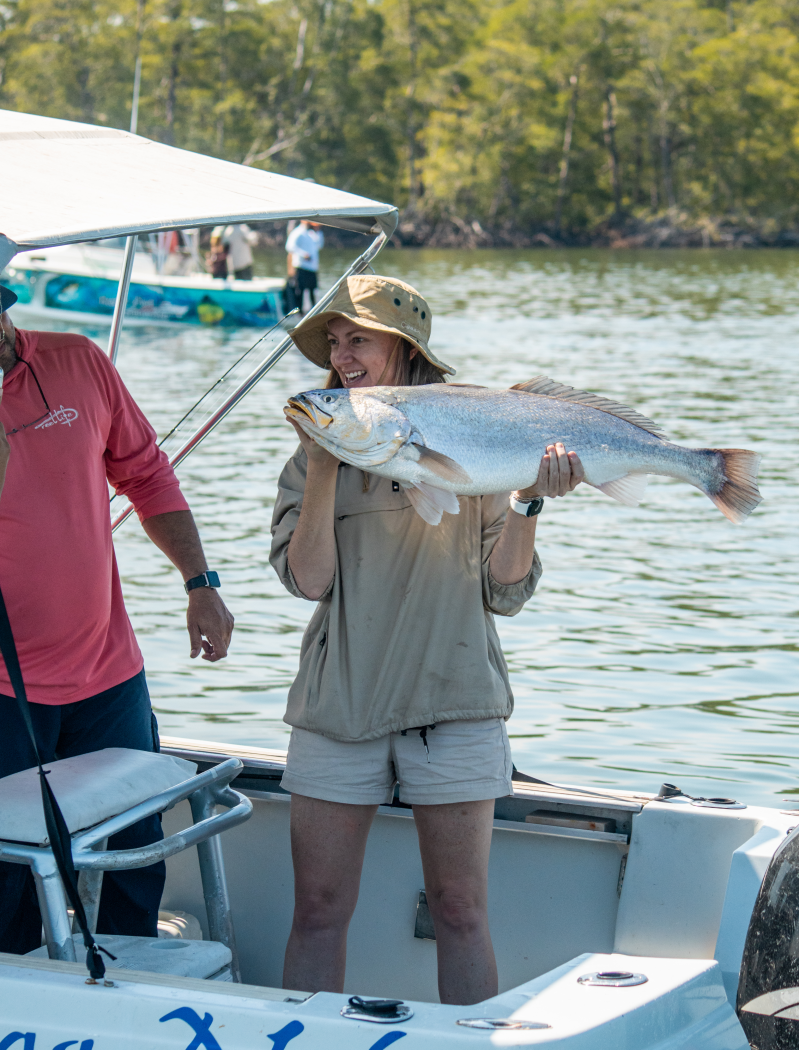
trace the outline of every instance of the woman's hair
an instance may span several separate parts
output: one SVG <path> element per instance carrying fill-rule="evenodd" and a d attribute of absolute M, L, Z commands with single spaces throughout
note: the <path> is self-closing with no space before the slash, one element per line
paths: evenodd
<path fill-rule="evenodd" d="M 389 360 L 385 378 L 389 380 L 389 385 L 404 386 L 412 386 L 446 382 L 445 375 L 429 361 L 418 349 L 415 355 L 411 358 L 411 351 L 415 349 L 409 340 L 399 337 Z M 325 388 L 330 389 L 339 389 L 345 386 L 342 378 L 331 364 Z M 388 374 L 390 370 L 395 374 L 391 379 Z"/>

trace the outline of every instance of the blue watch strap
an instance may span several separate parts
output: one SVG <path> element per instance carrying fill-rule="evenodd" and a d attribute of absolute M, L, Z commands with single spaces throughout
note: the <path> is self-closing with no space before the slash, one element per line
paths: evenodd
<path fill-rule="evenodd" d="M 192 589 L 209 587 L 217 589 L 221 586 L 218 573 L 210 570 L 188 580 L 184 585 L 187 595 Z"/>

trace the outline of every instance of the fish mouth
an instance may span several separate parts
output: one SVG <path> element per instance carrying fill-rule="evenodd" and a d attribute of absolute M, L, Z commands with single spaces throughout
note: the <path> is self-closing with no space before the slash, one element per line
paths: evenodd
<path fill-rule="evenodd" d="M 289 398 L 285 411 L 286 415 L 296 419 L 300 422 L 304 420 L 309 421 L 319 429 L 326 429 L 333 421 L 334 417 L 321 409 L 302 393 Z"/>

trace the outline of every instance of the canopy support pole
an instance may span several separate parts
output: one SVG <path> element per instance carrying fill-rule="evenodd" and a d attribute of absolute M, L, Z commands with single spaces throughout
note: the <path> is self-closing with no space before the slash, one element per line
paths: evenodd
<path fill-rule="evenodd" d="M 120 338 L 127 302 L 132 273 L 132 269 L 136 248 L 137 236 L 133 235 L 126 238 L 122 269 L 116 297 L 108 346 L 108 355 L 111 359 L 112 363 L 116 364 Z"/>
<path fill-rule="evenodd" d="M 170 463 L 173 468 L 177 467 L 224 418 L 235 406 L 274 366 L 294 344 L 290 336 L 286 336 L 268 358 L 251 373 L 214 413 L 207 422 L 203 423 L 186 442 L 183 447 L 170 458 Z M 347 278 L 361 273 L 366 270 L 388 240 L 386 233 L 380 233 L 365 252 L 357 258 L 343 275 L 305 316 L 309 317 L 324 311 L 335 296 L 340 286 Z M 134 509 L 132 504 L 128 504 L 111 523 L 113 532 L 124 522 Z"/>

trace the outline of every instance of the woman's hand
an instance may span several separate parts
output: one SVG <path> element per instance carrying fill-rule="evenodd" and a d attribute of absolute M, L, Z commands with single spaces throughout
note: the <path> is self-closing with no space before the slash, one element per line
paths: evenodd
<path fill-rule="evenodd" d="M 551 497 L 564 496 L 585 480 L 585 473 L 578 455 L 573 451 L 567 453 L 563 444 L 559 442 L 547 447 L 540 463 L 538 477 L 535 483 L 527 488 L 518 492 L 522 498 Z"/>
<path fill-rule="evenodd" d="M 287 420 L 295 430 L 308 459 L 309 468 L 313 467 L 336 472 L 340 461 L 325 449 L 303 430 L 295 420 L 287 416 Z"/>

